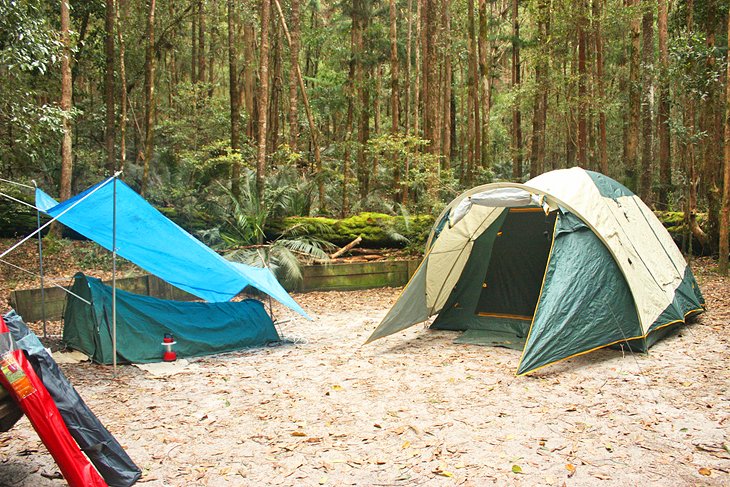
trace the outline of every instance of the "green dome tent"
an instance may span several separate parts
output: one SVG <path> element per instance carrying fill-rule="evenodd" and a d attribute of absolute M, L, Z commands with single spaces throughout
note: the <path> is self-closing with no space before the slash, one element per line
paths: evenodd
<path fill-rule="evenodd" d="M 387 336 L 436 316 L 431 328 L 466 331 L 458 341 L 505 346 L 523 350 L 517 372 L 521 376 L 562 360 L 625 341 L 634 351 L 645 351 L 674 327 L 685 323 L 688 317 L 704 311 L 704 300 L 691 271 L 675 243 L 651 210 L 635 195 L 619 183 L 603 175 L 576 167 L 546 173 L 523 183 L 493 183 L 473 188 L 454 199 L 437 219 L 427 244 L 427 254 L 408 285 L 367 342 Z"/>

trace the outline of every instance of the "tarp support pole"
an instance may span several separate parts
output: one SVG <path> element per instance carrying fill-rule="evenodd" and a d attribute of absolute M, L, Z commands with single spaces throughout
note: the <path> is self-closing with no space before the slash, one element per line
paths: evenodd
<path fill-rule="evenodd" d="M 113 369 L 113 374 L 116 378 L 117 370 L 117 356 L 116 309 L 116 258 L 117 254 L 116 243 L 116 218 L 117 214 L 116 210 L 117 200 L 116 196 L 117 180 L 117 176 L 115 174 L 113 184 L 113 207 L 112 230 L 112 335 Z"/>
<path fill-rule="evenodd" d="M 43 260 L 42 232 L 40 230 L 41 225 L 40 210 L 36 208 L 37 219 L 38 239 L 39 263 L 40 284 L 41 290 L 41 311 L 43 323 L 43 337 L 47 339 L 47 325 L 45 303 L 44 275 Z M 37 186 L 34 179 L 33 184 Z"/>

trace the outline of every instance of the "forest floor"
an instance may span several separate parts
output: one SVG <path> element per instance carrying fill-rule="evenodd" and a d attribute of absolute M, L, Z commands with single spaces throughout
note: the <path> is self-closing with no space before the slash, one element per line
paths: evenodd
<path fill-rule="evenodd" d="M 398 288 L 350 292 L 316 292 L 294 295 L 315 321 L 297 318 L 280 326 L 287 344 L 198 359 L 175 375 L 154 375 L 132 366 L 121 366 L 115 379 L 111 367 L 82 363 L 61 366 L 85 400 L 144 471 L 139 486 L 338 485 L 721 485 L 730 485 L 730 335 L 730 280 L 713 274 L 708 260 L 695 260 L 695 271 L 707 300 L 708 312 L 698 321 L 655 345 L 647 355 L 633 355 L 615 350 L 602 350 L 551 366 L 529 377 L 514 377 L 519 355 L 515 350 L 454 344 L 455 333 L 416 327 L 366 346 L 362 344 L 398 296 Z M 62 485 L 57 468 L 25 417 L 9 433 L 0 433 L 0 485 L 37 487 Z M 277 319 L 295 318 L 283 309 L 275 309 Z"/>

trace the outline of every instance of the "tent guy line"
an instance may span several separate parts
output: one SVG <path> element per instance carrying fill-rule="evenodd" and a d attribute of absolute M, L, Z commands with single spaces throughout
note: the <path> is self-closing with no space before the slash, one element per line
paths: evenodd
<path fill-rule="evenodd" d="M 69 211 L 106 185 L 111 181 L 117 178 L 123 171 L 118 171 L 112 176 L 64 210 L 64 211 L 54 217 L 18 242 L 0 254 L 1 259 L 19 247 L 24 243 L 40 232 Z"/>
<path fill-rule="evenodd" d="M 55 280 L 45 277 L 51 284 L 69 294 L 79 299 L 87 304 L 91 304 L 90 302 L 61 285 Z M 0 263 L 2 263 L 33 276 L 37 277 L 41 277 L 41 275 L 33 272 L 22 267 L 14 264 L 4 259 L 0 258 Z"/>

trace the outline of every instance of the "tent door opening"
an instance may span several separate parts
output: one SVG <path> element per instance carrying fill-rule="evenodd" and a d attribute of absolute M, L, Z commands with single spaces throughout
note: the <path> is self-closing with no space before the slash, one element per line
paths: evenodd
<path fill-rule="evenodd" d="M 540 293 L 548 259 L 551 249 L 557 211 L 546 215 L 541 208 L 526 207 L 508 209 L 498 228 L 491 228 L 478 238 L 461 278 L 445 307 L 433 324 L 431 328 L 465 331 L 455 342 L 512 348 L 519 350 L 523 349 Z"/>
<path fill-rule="evenodd" d="M 507 215 L 495 239 L 488 268 L 481 285 L 482 286 L 475 312 L 478 316 L 510 319 L 531 322 L 539 296 L 552 243 L 556 212 L 547 215 L 539 208 L 512 208 Z"/>

